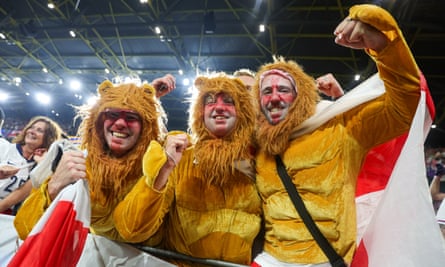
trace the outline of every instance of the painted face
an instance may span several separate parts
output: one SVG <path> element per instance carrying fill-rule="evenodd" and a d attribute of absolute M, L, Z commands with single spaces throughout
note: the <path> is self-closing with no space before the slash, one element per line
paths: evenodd
<path fill-rule="evenodd" d="M 260 89 L 261 109 L 266 117 L 270 124 L 274 125 L 278 123 L 283 120 L 286 116 L 288 112 L 290 106 L 297 96 L 296 91 L 292 84 L 289 80 L 278 74 L 269 74 L 262 80 Z"/>
<path fill-rule="evenodd" d="M 124 155 L 133 148 L 136 144 L 140 136 L 142 127 L 141 118 L 135 111 L 110 108 L 103 111 L 104 121 L 104 134 L 106 142 L 110 150 L 114 156 L 119 157 Z"/>
<path fill-rule="evenodd" d="M 204 123 L 207 129 L 214 135 L 219 138 L 223 137 L 232 131 L 235 125 L 236 121 L 236 112 L 235 108 L 234 101 L 229 95 L 222 93 L 216 95 L 208 94 L 204 99 Z"/>
<path fill-rule="evenodd" d="M 253 77 L 245 75 L 241 75 L 243 76 L 236 77 L 242 81 L 246 88 L 246 89 L 250 91 L 255 83 L 255 79 Z"/>
<path fill-rule="evenodd" d="M 25 144 L 32 147 L 36 148 L 40 148 L 43 144 L 44 137 L 47 126 L 45 122 L 41 121 L 36 121 L 27 131 L 26 129 L 25 138 Z"/>

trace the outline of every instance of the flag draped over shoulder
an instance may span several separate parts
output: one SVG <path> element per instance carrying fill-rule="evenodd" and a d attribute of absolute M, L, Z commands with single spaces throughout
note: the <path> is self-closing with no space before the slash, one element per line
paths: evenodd
<path fill-rule="evenodd" d="M 424 141 L 431 125 L 435 110 L 425 79 L 421 75 L 421 98 L 409 132 L 391 141 L 373 149 L 368 155 L 357 182 L 357 193 L 356 197 L 357 209 L 358 237 L 358 248 L 351 265 L 353 267 L 397 267 L 424 266 L 433 267 L 445 266 L 445 245 L 436 220 L 426 177 L 424 154 Z"/>
<path fill-rule="evenodd" d="M 31 266 L 35 267 L 46 266 L 76 266 L 82 252 L 89 229 L 90 219 L 90 204 L 88 187 L 86 181 L 81 179 L 75 183 L 64 188 L 58 195 L 35 226 L 31 232 L 10 262 L 8 266 L 12 267 Z"/>

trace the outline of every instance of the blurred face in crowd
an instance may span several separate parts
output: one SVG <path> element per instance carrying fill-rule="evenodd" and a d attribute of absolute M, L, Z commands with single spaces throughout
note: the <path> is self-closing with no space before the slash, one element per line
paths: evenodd
<path fill-rule="evenodd" d="M 103 111 L 104 121 L 104 134 L 106 142 L 111 152 L 114 156 L 119 157 L 124 155 L 128 152 L 136 145 L 141 133 L 142 123 L 140 115 L 136 112 L 131 110 L 127 110 L 110 108 Z"/>
<path fill-rule="evenodd" d="M 45 134 L 47 126 L 47 123 L 43 121 L 36 121 L 35 123 L 31 125 L 32 126 L 25 130 L 25 144 L 30 147 L 35 148 L 33 149 L 39 148 L 43 145 Z"/>
<path fill-rule="evenodd" d="M 250 91 L 255 83 L 255 79 L 252 77 L 247 75 L 244 75 L 236 77 L 241 80 L 245 86 L 247 90 L 249 90 Z"/>
<path fill-rule="evenodd" d="M 221 93 L 216 95 L 208 94 L 204 99 L 204 123 L 207 129 L 214 135 L 219 138 L 223 137 L 232 131 L 235 126 L 236 120 L 236 112 L 233 98 L 227 94 Z"/>
<path fill-rule="evenodd" d="M 266 117 L 270 124 L 274 125 L 282 121 L 286 116 L 289 110 L 290 105 L 292 104 L 295 99 L 297 95 L 295 88 L 289 80 L 282 76 L 277 74 L 269 74 L 262 79 L 260 90 L 261 108 L 262 111 Z"/>

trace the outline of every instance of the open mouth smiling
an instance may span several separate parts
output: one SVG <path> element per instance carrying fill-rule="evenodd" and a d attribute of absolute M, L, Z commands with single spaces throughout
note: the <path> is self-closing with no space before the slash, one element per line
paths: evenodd
<path fill-rule="evenodd" d="M 129 134 L 118 132 L 111 132 L 111 133 L 113 137 L 122 138 L 126 138 L 130 135 Z"/>

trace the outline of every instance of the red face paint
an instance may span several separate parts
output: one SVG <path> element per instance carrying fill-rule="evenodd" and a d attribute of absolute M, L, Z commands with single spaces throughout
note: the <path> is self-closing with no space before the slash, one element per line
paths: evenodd
<path fill-rule="evenodd" d="M 264 114 L 270 123 L 275 125 L 281 121 L 285 118 L 288 112 L 289 106 L 292 104 L 296 97 L 296 91 L 291 81 L 285 77 L 279 74 L 269 74 L 263 78 L 261 82 L 260 93 L 260 98 L 261 108 Z"/>
<path fill-rule="evenodd" d="M 222 93 L 216 95 L 208 94 L 204 99 L 204 123 L 207 129 L 214 135 L 219 138 L 223 137 L 232 131 L 235 126 L 236 118 L 236 110 L 235 106 L 234 101 L 229 95 Z"/>

